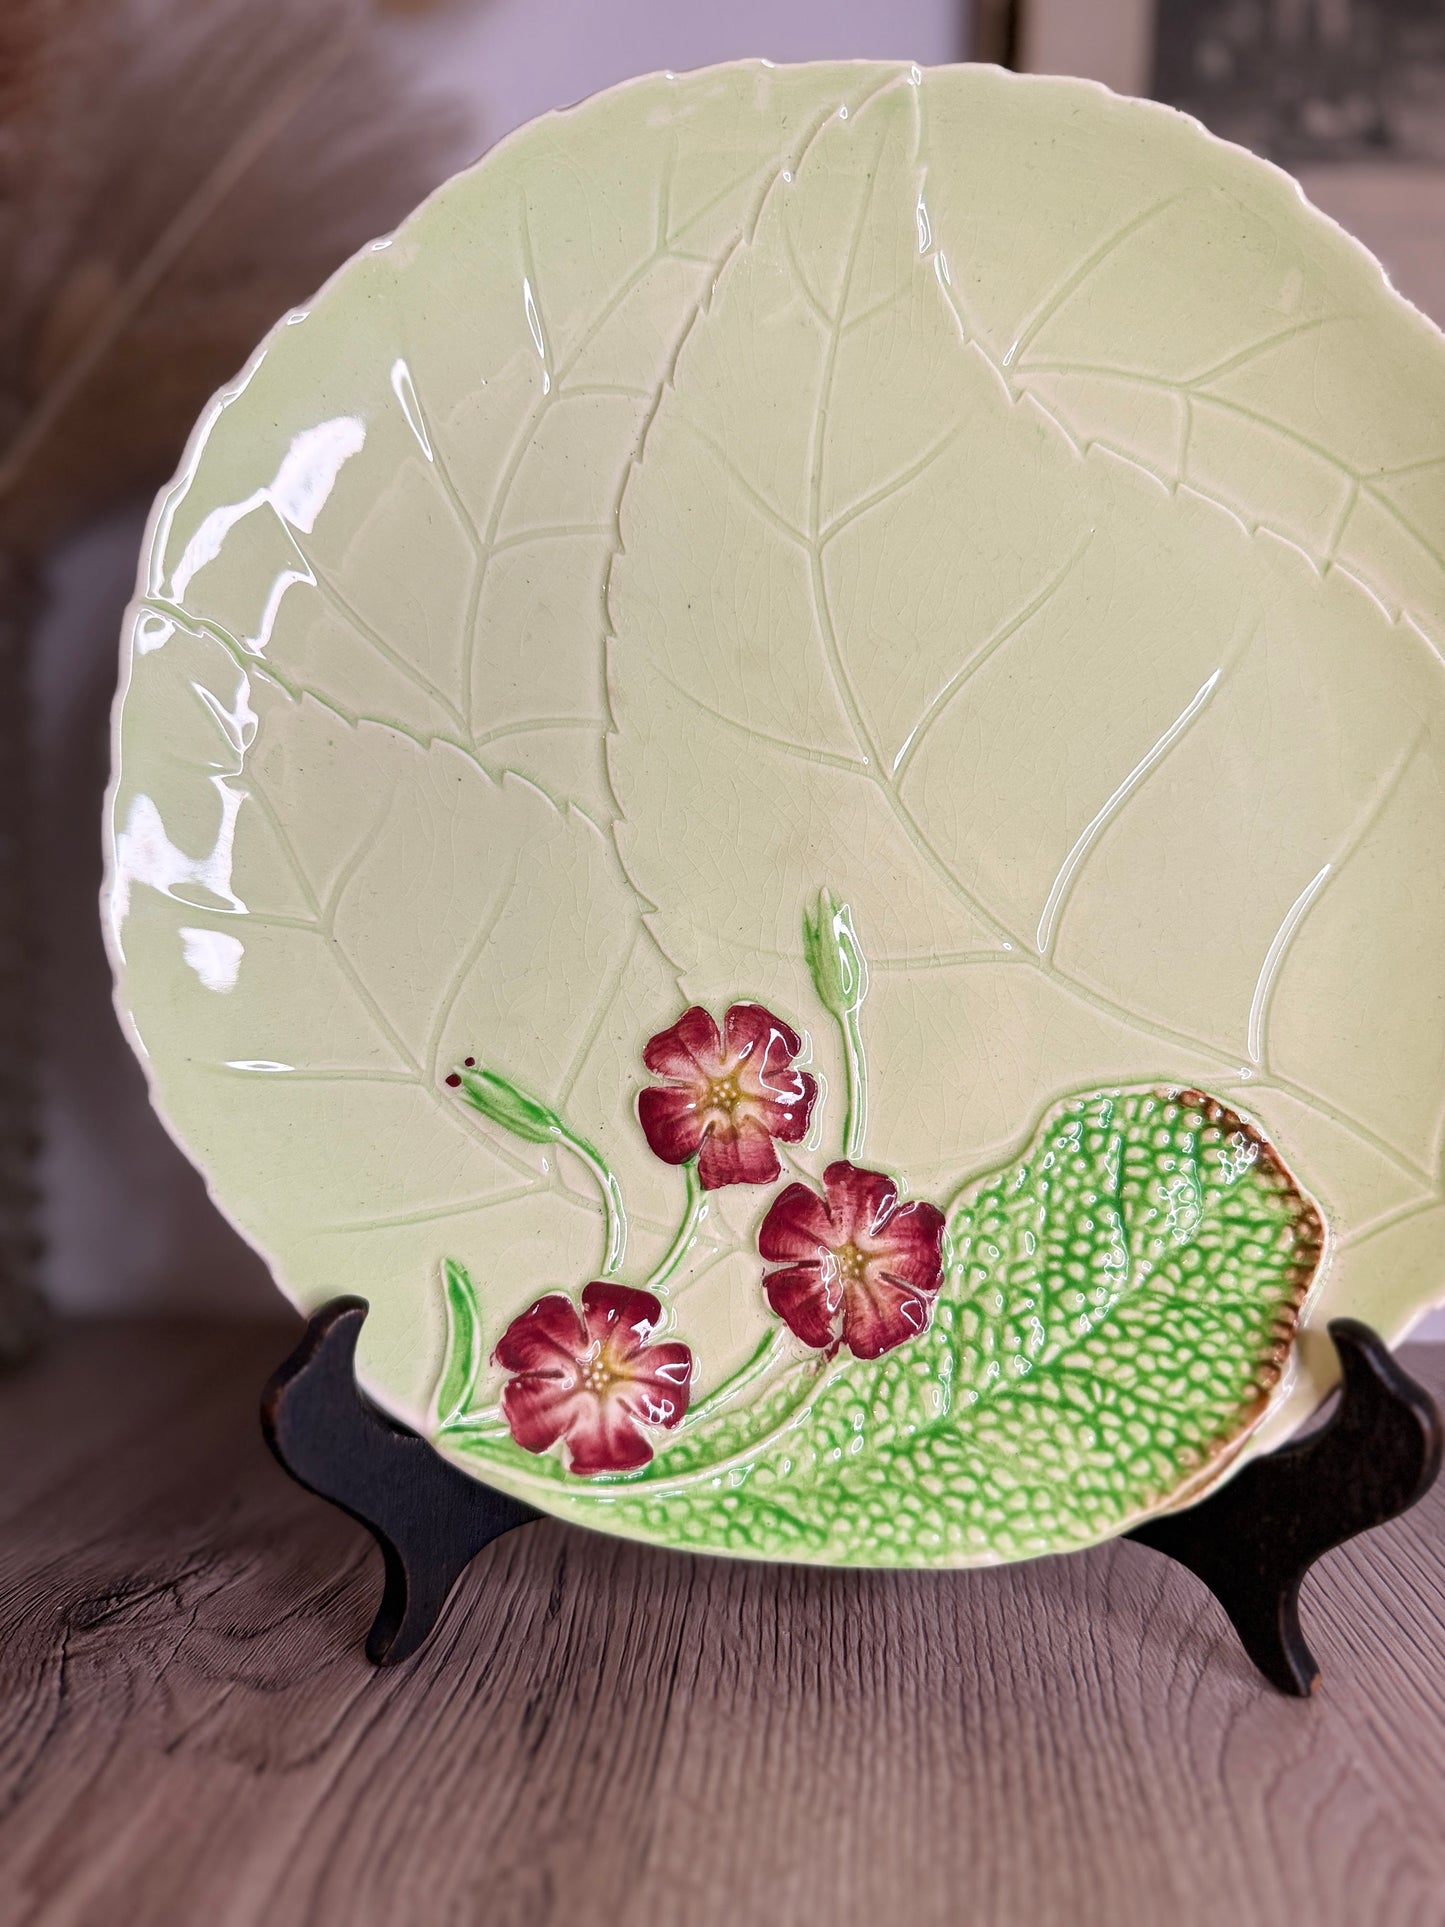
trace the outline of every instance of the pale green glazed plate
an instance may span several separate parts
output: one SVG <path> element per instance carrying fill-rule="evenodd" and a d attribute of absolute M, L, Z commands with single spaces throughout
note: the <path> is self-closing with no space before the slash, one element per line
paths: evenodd
<path fill-rule="evenodd" d="M 1325 1320 L 1350 1312 L 1397 1340 L 1445 1286 L 1441 1116 L 1445 1093 L 1445 343 L 1286 177 L 1166 109 L 992 69 L 749 65 L 643 80 L 521 131 L 288 317 L 206 414 L 153 518 L 125 636 L 104 909 L 122 1013 L 167 1123 L 299 1306 L 364 1294 L 366 1386 L 471 1473 L 569 1519 L 677 1545 L 843 1563 L 961 1565 L 1084 1545 L 1197 1493 L 1309 1414 L 1333 1373 Z"/>

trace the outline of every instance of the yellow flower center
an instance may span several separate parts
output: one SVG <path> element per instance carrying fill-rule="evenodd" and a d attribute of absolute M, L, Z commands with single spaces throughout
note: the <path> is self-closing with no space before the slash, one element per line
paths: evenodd
<path fill-rule="evenodd" d="M 617 1371 L 605 1351 L 599 1348 L 580 1361 L 579 1378 L 581 1388 L 599 1399 L 607 1397 L 625 1379 L 625 1374 Z"/>
<path fill-rule="evenodd" d="M 711 1105 L 717 1106 L 731 1112 L 741 1099 L 742 1095 L 736 1076 L 730 1072 L 720 1077 L 709 1081 L 709 1100 Z"/>
<path fill-rule="evenodd" d="M 865 1256 L 854 1243 L 849 1242 L 834 1249 L 832 1254 L 840 1276 L 844 1281 L 856 1281 L 862 1279 L 866 1261 Z"/>

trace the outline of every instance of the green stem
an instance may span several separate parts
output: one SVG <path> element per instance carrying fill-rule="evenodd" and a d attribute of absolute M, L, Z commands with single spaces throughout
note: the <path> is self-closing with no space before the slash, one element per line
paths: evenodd
<path fill-rule="evenodd" d="M 692 1159 L 685 1165 L 686 1193 L 683 1217 L 670 1247 L 646 1281 L 644 1289 L 653 1290 L 663 1287 L 677 1269 L 694 1240 L 698 1226 L 707 1209 L 697 1170 L 697 1159 Z"/>
<path fill-rule="evenodd" d="M 438 1429 L 437 1436 L 447 1436 L 458 1432 L 502 1435 L 509 1431 L 499 1403 L 461 1413 Z"/>
<path fill-rule="evenodd" d="M 699 1421 L 708 1417 L 723 1403 L 764 1371 L 782 1350 L 785 1334 L 781 1326 L 764 1338 L 747 1361 L 717 1387 L 686 1416 L 689 1429 Z"/>
<path fill-rule="evenodd" d="M 474 1432 L 454 1438 L 456 1444 L 476 1458 L 503 1466 L 511 1477 L 527 1484 L 563 1485 L 579 1500 L 614 1501 L 634 1491 L 649 1498 L 685 1490 L 731 1469 L 749 1464 L 794 1428 L 813 1402 L 832 1381 L 848 1359 L 829 1361 L 820 1355 L 801 1362 L 799 1395 L 768 1432 L 723 1458 L 699 1465 L 687 1473 L 667 1475 L 664 1457 L 638 1473 L 595 1484 L 569 1479 L 559 1461 L 539 1460 L 516 1447 L 508 1432 L 490 1435 Z M 686 1418 L 688 1426 L 712 1413 L 719 1403 L 764 1371 L 783 1348 L 786 1334 L 782 1329 L 763 1340 L 751 1358 Z"/>
<path fill-rule="evenodd" d="M 802 918 L 803 954 L 821 1005 L 833 1015 L 840 1028 L 846 1062 L 846 1104 L 842 1157 L 851 1162 L 862 1154 L 867 1122 L 866 1063 L 858 1014 L 868 990 L 869 974 L 866 957 L 855 929 L 850 906 L 825 886 L 817 894 L 816 903 L 804 908 Z"/>
<path fill-rule="evenodd" d="M 857 1008 L 842 1015 L 839 1021 L 846 1059 L 847 1081 L 843 1157 L 850 1162 L 855 1161 L 862 1153 L 867 1124 L 867 1068 Z"/>
<path fill-rule="evenodd" d="M 666 1471 L 666 1460 L 654 1461 L 635 1480 L 637 1488 L 652 1497 L 683 1490 L 703 1479 L 714 1479 L 720 1474 L 751 1464 L 795 1427 L 847 1362 L 847 1358 L 829 1360 L 820 1355 L 803 1363 L 801 1370 L 802 1388 L 799 1396 L 768 1432 L 725 1457 L 694 1467 L 690 1472 L 670 1475 Z M 721 1393 L 738 1388 L 731 1379 L 699 1411 L 705 1410 Z M 734 1376 L 741 1384 L 743 1373 Z M 648 1478 L 655 1469 L 657 1477 Z"/>
<path fill-rule="evenodd" d="M 619 1183 L 598 1152 L 585 1140 L 572 1134 L 564 1128 L 559 1133 L 560 1141 L 566 1144 L 589 1169 L 598 1185 L 606 1216 L 606 1242 L 602 1269 L 604 1276 L 611 1276 L 618 1269 L 625 1253 L 627 1238 L 627 1221 Z"/>

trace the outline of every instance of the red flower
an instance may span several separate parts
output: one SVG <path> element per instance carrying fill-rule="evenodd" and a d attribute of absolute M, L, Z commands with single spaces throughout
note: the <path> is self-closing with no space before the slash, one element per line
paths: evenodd
<path fill-rule="evenodd" d="M 824 1170 L 825 1199 L 801 1182 L 786 1187 L 773 1202 L 758 1233 L 762 1258 L 782 1265 L 764 1276 L 764 1288 L 772 1310 L 810 1347 L 832 1351 L 842 1342 L 859 1358 L 874 1359 L 926 1329 L 942 1275 L 943 1214 L 931 1203 L 915 1201 L 899 1206 L 897 1186 L 885 1176 L 839 1160 Z"/>
<path fill-rule="evenodd" d="M 635 1470 L 654 1456 L 644 1427 L 675 1428 L 688 1408 L 693 1361 L 689 1347 L 679 1342 L 648 1343 L 661 1318 L 661 1305 L 652 1293 L 605 1282 L 591 1282 L 584 1288 L 580 1314 L 570 1297 L 558 1292 L 540 1298 L 510 1324 L 495 1349 L 493 1359 L 512 1374 L 502 1393 L 502 1409 L 515 1441 L 529 1452 L 544 1453 L 559 1437 L 566 1440 L 569 1470 L 581 1476 Z"/>
<path fill-rule="evenodd" d="M 700 1183 L 708 1191 L 735 1183 L 764 1184 L 777 1178 L 781 1169 L 772 1139 L 795 1144 L 806 1135 L 818 1088 L 815 1077 L 793 1066 L 802 1045 L 798 1033 L 759 1004 L 742 1002 L 727 1009 L 721 1036 L 714 1018 L 699 1006 L 690 1007 L 671 1028 L 651 1037 L 642 1054 L 647 1069 L 670 1081 L 643 1089 L 638 1100 L 639 1117 L 652 1152 L 667 1163 L 682 1164 L 697 1154 Z"/>

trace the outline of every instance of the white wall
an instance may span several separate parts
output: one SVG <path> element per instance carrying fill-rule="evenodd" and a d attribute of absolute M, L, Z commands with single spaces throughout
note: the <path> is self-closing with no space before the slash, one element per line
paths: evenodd
<path fill-rule="evenodd" d="M 1148 91 L 1152 67 L 1154 0 L 1026 0 L 1021 30 L 1018 65 L 1026 71 L 1073 75 L 1099 80 L 1119 93 L 1142 94 Z"/>
<path fill-rule="evenodd" d="M 969 0 L 490 0 L 472 19 L 440 19 L 425 32 L 446 68 L 467 64 L 489 142 L 548 109 L 568 105 L 631 75 L 663 69 L 681 71 L 725 60 L 761 56 L 780 62 L 830 58 L 896 58 L 936 65 L 965 57 Z"/>

